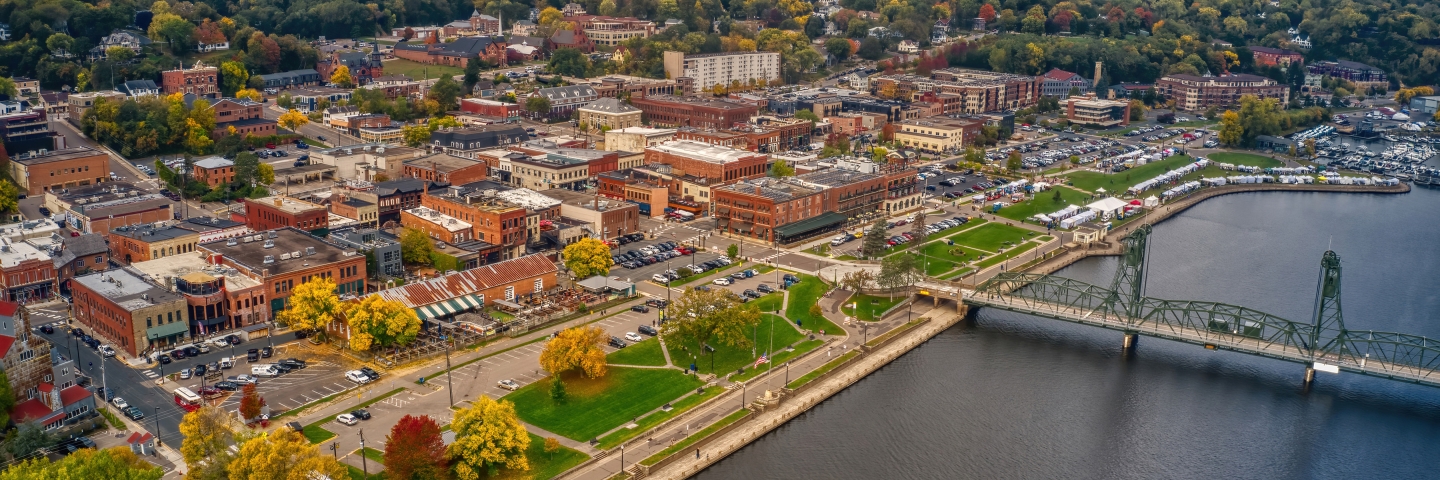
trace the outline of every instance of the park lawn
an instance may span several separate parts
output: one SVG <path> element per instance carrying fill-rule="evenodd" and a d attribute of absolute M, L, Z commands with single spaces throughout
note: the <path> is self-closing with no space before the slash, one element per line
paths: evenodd
<path fill-rule="evenodd" d="M 693 394 L 685 397 L 674 403 L 670 411 L 657 411 L 641 418 L 637 423 L 639 427 L 631 429 L 620 429 L 601 438 L 597 448 L 607 450 L 616 446 L 647 431 L 661 423 L 682 413 L 726 391 L 723 387 L 713 387 L 700 394 Z"/>
<path fill-rule="evenodd" d="M 772 292 L 748 303 L 748 305 L 756 308 L 762 312 L 777 312 L 782 306 L 784 300 L 782 292 Z"/>
<path fill-rule="evenodd" d="M 783 368 L 786 362 L 803 355 L 817 348 L 826 342 L 818 339 L 804 341 L 795 346 L 793 350 L 782 349 L 775 352 L 770 361 L 761 365 L 757 368 L 747 370 L 745 373 L 731 377 L 731 381 L 745 381 L 763 374 L 776 367 Z"/>
<path fill-rule="evenodd" d="M 1031 237 L 1035 233 L 1025 229 L 998 223 L 992 223 L 976 229 L 960 233 L 949 238 L 957 244 L 988 252 L 994 252 L 1006 246 L 1006 243 L 1017 244 Z"/>
<path fill-rule="evenodd" d="M 631 344 L 607 355 L 607 363 L 614 365 L 659 366 L 665 366 L 665 360 L 658 337 L 652 337 L 636 343 Z"/>
<path fill-rule="evenodd" d="M 568 397 L 562 404 L 550 398 L 551 381 L 536 381 L 503 397 L 515 404 L 517 414 L 522 420 L 545 430 L 579 441 L 586 441 L 631 421 L 635 418 L 679 397 L 703 384 L 697 377 L 669 369 L 632 368 L 611 366 L 604 377 L 594 379 L 586 378 L 578 371 L 562 373 Z"/>
<path fill-rule="evenodd" d="M 361 453 L 364 457 L 370 461 L 379 463 L 383 466 L 384 455 L 382 451 L 369 447 L 365 447 L 363 451 L 357 450 L 357 452 Z"/>
<path fill-rule="evenodd" d="M 382 63 L 386 75 L 394 75 L 399 74 L 409 76 L 416 80 L 422 80 L 426 78 L 434 79 L 444 75 L 462 75 L 464 72 L 462 68 L 442 65 L 428 65 L 405 59 L 386 60 Z"/>
<path fill-rule="evenodd" d="M 979 268 L 987 268 L 991 266 L 999 264 L 1007 259 L 1015 257 L 1036 247 L 1037 243 L 1027 242 L 1015 247 L 1007 250 L 1000 254 L 989 257 L 977 264 Z"/>
<path fill-rule="evenodd" d="M 480 478 L 493 479 L 515 479 L 546 480 L 555 477 L 587 460 L 589 456 L 581 452 L 561 445 L 555 452 L 547 453 L 544 449 L 544 438 L 533 434 L 529 434 L 530 442 L 525 453 L 530 470 L 513 470 L 501 468 L 495 475 L 485 475 Z"/>
<path fill-rule="evenodd" d="M 941 278 L 944 280 L 954 280 L 959 279 L 968 274 L 974 271 L 974 268 L 969 267 L 965 267 L 954 272 L 948 274 Z"/>
<path fill-rule="evenodd" d="M 936 241 L 959 232 L 968 231 L 978 227 L 989 221 L 975 217 L 968 217 L 971 218 L 967 223 L 928 235 L 920 242 L 927 242 Z M 896 246 L 886 246 L 891 250 L 881 256 L 888 257 L 905 251 L 909 251 L 909 247 L 913 246 L 916 242 L 912 242 Z M 911 231 L 906 228 L 912 225 L 904 225 L 890 230 L 894 233 L 887 233 L 886 238 L 892 235 L 897 235 L 901 233 L 907 233 Z"/>
<path fill-rule="evenodd" d="M 756 327 L 752 328 L 753 347 L 736 348 L 712 341 L 711 346 L 715 348 L 712 371 L 711 353 L 704 352 L 698 342 L 682 340 L 678 337 L 666 338 L 666 344 L 673 362 L 682 368 L 687 367 L 692 362 L 697 366 L 700 373 L 716 373 L 722 375 L 751 365 L 772 346 L 777 350 L 793 344 L 803 338 L 800 332 L 784 319 L 776 315 L 764 314 Z"/>
<path fill-rule="evenodd" d="M 905 299 L 906 295 L 898 295 L 894 297 L 877 296 L 869 295 L 856 295 L 851 298 L 849 302 L 844 305 L 842 309 L 846 314 L 864 320 L 870 321 L 877 320 L 879 316 L 892 307 Z M 851 304 L 856 304 L 855 309 L 850 307 Z"/>
<path fill-rule="evenodd" d="M 319 444 L 336 436 L 336 434 L 316 424 L 303 427 L 302 432 L 305 438 L 310 441 L 311 444 Z"/>
<path fill-rule="evenodd" d="M 790 286 L 789 291 L 790 298 L 786 310 L 786 318 L 793 322 L 800 321 L 801 328 L 808 328 L 829 335 L 839 335 L 843 333 L 842 329 L 822 315 L 816 316 L 811 315 L 809 309 L 810 305 L 816 305 L 826 292 L 830 290 L 830 286 L 817 277 L 806 275 L 800 275 L 801 282 Z"/>
<path fill-rule="evenodd" d="M 1276 159 L 1248 153 L 1219 152 L 1208 155 L 1207 157 L 1214 162 L 1251 166 L 1263 168 L 1269 168 L 1282 167 L 1284 163 Z"/>
<path fill-rule="evenodd" d="M 1131 186 L 1155 177 L 1193 161 L 1188 155 L 1176 155 L 1165 159 L 1143 165 L 1118 173 L 1105 173 L 1090 171 L 1079 171 L 1068 174 L 1069 184 L 1074 187 L 1085 191 L 1094 192 L 1099 188 L 1104 188 L 1109 192 L 1118 193 L 1123 192 Z"/>
<path fill-rule="evenodd" d="M 994 214 L 1002 217 L 1019 221 L 1024 221 L 1038 214 L 1046 214 L 1060 210 L 1070 205 L 1084 205 L 1090 196 L 1070 188 L 1057 187 L 1053 189 L 1037 193 L 1029 200 L 1002 208 Z M 1057 202 L 1055 192 L 1060 192 L 1060 198 Z"/>

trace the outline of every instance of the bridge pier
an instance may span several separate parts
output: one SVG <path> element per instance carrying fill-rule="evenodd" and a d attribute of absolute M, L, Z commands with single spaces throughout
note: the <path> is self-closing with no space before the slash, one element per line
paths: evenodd
<path fill-rule="evenodd" d="M 1138 342 L 1138 333 L 1125 333 L 1123 343 L 1123 350 L 1133 350 Z"/>
<path fill-rule="evenodd" d="M 1307 389 L 1313 385 L 1315 377 L 1315 369 L 1311 366 L 1306 366 L 1303 382 L 1303 386 Z"/>

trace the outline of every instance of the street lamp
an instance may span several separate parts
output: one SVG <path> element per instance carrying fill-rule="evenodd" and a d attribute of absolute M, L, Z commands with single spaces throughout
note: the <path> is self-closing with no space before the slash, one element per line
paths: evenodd
<path fill-rule="evenodd" d="M 446 359 L 447 369 L 446 373 L 447 379 L 447 389 L 449 394 L 450 406 L 454 407 L 453 389 L 452 370 L 450 356 L 450 352 L 453 334 L 453 327 L 452 327 L 449 335 L 444 336 L 444 339 L 446 347 Z M 442 330 L 444 327 L 442 323 Z"/>
<path fill-rule="evenodd" d="M 362 471 L 368 478 L 368 462 L 364 454 L 365 442 L 363 436 L 363 428 L 359 429 L 360 442 L 360 450 L 362 461 Z"/>

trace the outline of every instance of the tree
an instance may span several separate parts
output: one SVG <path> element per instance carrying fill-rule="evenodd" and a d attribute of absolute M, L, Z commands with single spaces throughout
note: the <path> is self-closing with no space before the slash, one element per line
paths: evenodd
<path fill-rule="evenodd" d="M 231 425 L 231 415 L 222 409 L 209 405 L 204 405 L 199 409 L 185 414 L 179 426 L 180 432 L 184 437 L 180 450 L 185 461 L 190 467 L 192 476 L 198 478 L 224 478 L 226 469 L 233 456 L 228 447 L 230 441 L 235 441 L 235 433 Z"/>
<path fill-rule="evenodd" d="M 414 265 L 429 265 L 433 262 L 431 258 L 434 252 L 432 240 L 421 230 L 409 228 L 403 228 L 400 238 L 403 262 Z"/>
<path fill-rule="evenodd" d="M 487 396 L 481 396 L 476 402 L 456 413 L 452 425 L 456 439 L 448 448 L 447 457 L 452 463 L 457 480 L 478 480 L 487 475 L 494 476 L 502 466 L 514 470 L 530 470 L 525 454 L 530 442 L 529 435 L 523 423 L 519 420 L 512 402 L 494 400 Z"/>
<path fill-rule="evenodd" d="M 402 33 L 402 39 L 407 41 L 415 37 L 415 32 L 413 28 L 406 26 Z"/>
<path fill-rule="evenodd" d="M 417 416 L 406 414 L 392 428 L 386 439 L 383 461 L 388 479 L 445 479 L 450 475 L 440 426 L 431 417 L 423 415 Z"/>
<path fill-rule="evenodd" d="M 286 308 L 277 316 L 294 330 L 310 330 L 321 329 L 336 318 L 341 312 L 340 302 L 336 292 L 336 283 L 329 278 L 316 276 L 309 281 L 295 287 L 286 302 Z"/>
<path fill-rule="evenodd" d="M 529 111 L 535 114 L 549 114 L 552 105 L 548 99 L 538 94 L 534 94 L 527 99 L 525 106 L 527 111 Z"/>
<path fill-rule="evenodd" d="M 451 75 L 445 75 L 440 77 L 431 87 L 426 98 L 430 100 L 433 100 L 439 104 L 439 109 L 433 113 L 437 115 L 443 112 L 453 111 L 458 108 L 458 99 L 463 95 L 462 86 L 454 81 Z"/>
<path fill-rule="evenodd" d="M 553 52 L 547 67 L 550 72 L 553 73 L 571 77 L 586 78 L 590 65 L 589 58 L 577 49 L 567 47 L 558 49 Z"/>
<path fill-rule="evenodd" d="M 851 54 L 851 46 L 850 41 L 844 38 L 837 37 L 833 37 L 825 41 L 824 45 L 825 51 L 835 58 L 837 62 L 842 62 L 849 58 Z"/>
<path fill-rule="evenodd" d="M 540 355 L 540 366 L 558 379 L 561 373 L 578 368 L 589 378 L 598 378 L 605 375 L 607 366 L 606 353 L 601 346 L 610 338 L 602 328 L 591 326 L 582 326 L 562 330 L 553 338 L 547 342 Z"/>
<path fill-rule="evenodd" d="M 8 379 L 8 373 L 0 369 L 0 425 L 8 425 L 11 411 L 17 403 L 12 387 Z M 13 211 L 18 201 L 18 194 L 13 183 L 6 180 L 0 180 L 0 211 Z"/>
<path fill-rule="evenodd" d="M 1129 115 L 1129 121 L 1143 121 L 1145 116 L 1146 110 L 1144 103 L 1139 100 L 1132 100 L 1128 103 L 1130 108 Z"/>
<path fill-rule="evenodd" d="M 263 163 L 258 165 L 257 170 L 257 180 L 262 185 L 269 185 L 275 183 L 275 173 L 273 165 Z"/>
<path fill-rule="evenodd" d="M 565 266 L 572 271 L 577 279 L 583 279 L 598 275 L 608 275 L 609 269 L 613 261 L 611 256 L 609 247 L 599 240 L 592 238 L 583 238 L 565 247 L 563 254 Z"/>
<path fill-rule="evenodd" d="M 884 46 L 882 41 L 875 37 L 867 37 L 862 40 L 860 47 L 855 54 L 866 60 L 878 60 L 885 55 Z M 856 23 L 852 22 L 852 25 Z"/>
<path fill-rule="evenodd" d="M 877 256 L 883 252 L 887 246 L 886 239 L 886 221 L 882 218 L 873 225 L 870 230 L 866 232 L 862 246 L 862 254 L 866 257 L 872 257 Z"/>
<path fill-rule="evenodd" d="M 74 42 L 74 38 L 69 35 L 62 33 L 55 33 L 46 39 L 45 43 L 48 50 L 53 53 L 65 52 L 69 52 L 73 46 Z"/>
<path fill-rule="evenodd" d="M 726 252 L 728 258 L 734 259 L 738 258 L 739 254 L 739 248 L 737 244 L 730 244 L 727 248 Z"/>
<path fill-rule="evenodd" d="M 257 102 L 263 102 L 264 98 L 262 93 L 254 89 L 247 88 L 236 91 L 233 97 L 246 99 Z"/>
<path fill-rule="evenodd" d="M 463 93 L 468 94 L 474 91 L 474 87 L 480 81 L 481 63 L 478 57 L 467 60 L 463 78 Z M 502 77 L 505 75 L 497 75 L 497 77 Z"/>
<path fill-rule="evenodd" d="M 876 283 L 881 287 L 886 289 L 892 294 L 898 289 L 912 284 L 922 276 L 914 256 L 907 254 L 887 256 L 881 260 L 881 270 L 876 279 Z"/>
<path fill-rule="evenodd" d="M 1021 154 L 1017 151 L 1012 151 L 1007 159 L 1006 166 L 1007 169 L 1013 172 L 1021 170 L 1023 166 Z"/>
<path fill-rule="evenodd" d="M 0 77 L 0 94 L 2 94 L 10 97 L 14 97 L 18 95 L 18 90 L 16 85 L 12 78 L 4 77 Z"/>
<path fill-rule="evenodd" d="M 874 280 L 874 275 L 868 270 L 855 270 L 844 274 L 838 283 L 844 289 L 851 292 L 857 292 L 871 284 Z"/>
<path fill-rule="evenodd" d="M 979 13 L 979 17 L 985 20 L 987 27 L 994 22 L 996 18 L 995 7 L 987 3 L 980 8 Z"/>
<path fill-rule="evenodd" d="M 343 88 L 353 88 L 353 81 L 348 66 L 344 65 L 339 65 L 334 70 L 330 78 L 330 82 L 335 84 Z"/>
<path fill-rule="evenodd" d="M 795 118 L 802 120 L 808 120 L 814 122 L 819 122 L 821 121 L 820 117 L 808 109 L 800 109 L 794 113 Z"/>
<path fill-rule="evenodd" d="M 421 322 L 413 309 L 408 308 L 400 301 L 388 300 L 376 295 L 365 296 L 358 304 L 348 304 L 345 313 L 347 323 L 350 328 L 349 347 L 357 351 L 367 351 L 376 345 L 381 347 L 402 346 L 414 341 L 420 330 Z"/>
<path fill-rule="evenodd" d="M 1240 123 L 1240 118 L 1238 113 L 1232 110 L 1226 110 L 1221 117 L 1221 127 L 1218 136 L 1220 142 L 1228 146 L 1237 146 L 1242 142 L 1244 131 Z"/>
<path fill-rule="evenodd" d="M 1304 143 L 1305 155 L 1309 158 L 1313 158 L 1316 154 L 1316 143 L 1314 138 L 1307 138 Z"/>
<path fill-rule="evenodd" d="M 249 383 L 242 388 L 242 398 L 240 403 L 239 410 L 241 417 L 248 421 L 258 418 L 261 414 L 263 408 L 266 404 L 265 400 L 259 395 L 255 384 Z"/>
<path fill-rule="evenodd" d="M 141 459 L 128 448 L 122 446 L 102 450 L 82 449 L 65 457 L 58 462 L 51 462 L 48 457 L 42 456 L 15 464 L 0 473 L 0 480 L 30 480 L 37 479 L 60 480 L 110 479 L 121 480 L 159 480 L 165 473 L 163 469 Z"/>
<path fill-rule="evenodd" d="M 551 26 L 564 18 L 563 13 L 559 10 L 553 7 L 545 7 L 540 13 L 538 17 L 539 25 L 544 26 Z"/>
<path fill-rule="evenodd" d="M 348 478 L 348 470 L 334 458 L 324 455 L 301 434 L 286 427 L 282 427 L 276 430 L 250 439 L 240 444 L 235 459 L 229 464 L 229 476 L 230 480 L 267 479 L 286 479 L 295 480 L 321 478 L 341 479 Z"/>
<path fill-rule="evenodd" d="M 915 237 L 916 241 L 911 247 L 924 243 L 919 240 L 926 238 L 927 232 L 926 233 L 925 214 L 924 208 L 915 214 L 915 218 L 911 225 L 912 229 L 911 235 Z"/>
<path fill-rule="evenodd" d="M 568 395 L 562 379 L 557 376 L 551 377 L 551 385 L 550 396 L 552 400 L 558 403 L 564 403 L 568 397 Z"/>
<path fill-rule="evenodd" d="M 298 128 L 309 123 L 309 118 L 304 114 L 295 109 L 291 108 L 287 112 L 280 115 L 278 119 L 279 126 L 288 130 L 294 131 L 298 131 Z"/>
<path fill-rule="evenodd" d="M 740 303 L 739 298 L 733 291 L 723 289 L 707 291 L 688 288 L 684 294 L 668 307 L 667 321 L 660 327 L 663 335 L 674 335 L 704 345 L 711 345 L 711 341 L 737 348 L 749 347 L 751 342 L 750 329 L 760 322 L 760 313 Z"/>
<path fill-rule="evenodd" d="M 795 175 L 795 170 L 786 162 L 782 160 L 776 160 L 771 166 L 771 168 L 768 173 L 771 177 L 779 178 L 793 176 Z"/>
<path fill-rule="evenodd" d="M 431 136 L 432 131 L 425 125 L 406 125 L 401 127 L 403 140 L 406 145 L 410 147 L 418 147 L 423 144 L 428 142 Z"/>
<path fill-rule="evenodd" d="M 17 431 L 9 442 L 8 449 L 12 456 L 19 458 L 34 454 L 42 449 L 55 445 L 58 440 L 53 434 L 32 422 L 26 422 L 18 427 Z"/>
<path fill-rule="evenodd" d="M 598 11 L 601 16 L 614 16 L 617 10 L 617 6 L 615 0 L 602 0 L 598 8 Z"/>
<path fill-rule="evenodd" d="M 172 13 L 163 13 L 154 15 L 148 30 L 148 36 L 153 40 L 159 42 L 165 42 L 169 44 L 169 48 L 172 53 L 178 53 L 188 50 L 191 45 L 190 38 L 195 29 L 195 25 L 181 17 Z"/>
<path fill-rule="evenodd" d="M 554 437 L 546 437 L 544 440 L 544 445 L 543 450 L 549 455 L 553 458 L 553 453 L 561 447 L 561 443 Z M 613 1 L 611 0 L 605 0 L 608 1 Z"/>

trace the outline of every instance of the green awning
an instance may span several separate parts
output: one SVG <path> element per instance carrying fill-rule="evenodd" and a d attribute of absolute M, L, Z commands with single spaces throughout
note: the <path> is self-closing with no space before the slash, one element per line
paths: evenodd
<path fill-rule="evenodd" d="M 826 212 L 815 217 L 779 226 L 773 229 L 779 237 L 792 237 L 819 229 L 843 223 L 846 219 L 845 215 L 835 212 Z"/>
<path fill-rule="evenodd" d="M 146 335 L 148 340 L 154 340 L 181 333 L 188 332 L 188 322 L 178 321 L 169 323 L 146 329 Z"/>
<path fill-rule="evenodd" d="M 421 307 L 413 309 L 419 318 L 423 321 L 429 320 L 431 317 L 428 311 L 425 307 Z"/>

